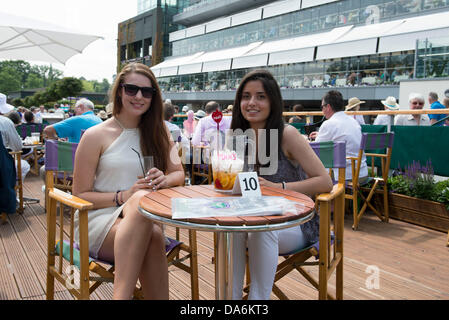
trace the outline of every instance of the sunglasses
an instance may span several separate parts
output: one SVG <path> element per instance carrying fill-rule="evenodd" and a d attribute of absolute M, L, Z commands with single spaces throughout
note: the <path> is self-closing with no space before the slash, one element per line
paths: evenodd
<path fill-rule="evenodd" d="M 125 93 L 129 96 L 135 96 L 138 92 L 140 90 L 143 97 L 146 98 L 151 98 L 153 94 L 157 93 L 156 92 L 156 89 L 152 87 L 140 87 L 135 85 L 129 84 L 121 84 L 121 87 L 123 87 L 125 91 Z"/>
<path fill-rule="evenodd" d="M 424 102 L 420 102 L 414 101 L 411 103 L 414 105 L 424 105 Z"/>

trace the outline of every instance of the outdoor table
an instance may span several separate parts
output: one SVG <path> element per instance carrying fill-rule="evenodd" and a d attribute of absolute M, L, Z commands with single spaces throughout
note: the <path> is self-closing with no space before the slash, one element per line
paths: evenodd
<path fill-rule="evenodd" d="M 33 168 L 29 169 L 31 170 L 29 171 L 35 175 L 39 175 L 38 158 L 38 151 L 43 149 L 43 147 L 44 147 L 42 143 L 37 143 L 39 144 L 23 144 L 23 148 L 28 148 L 33 149 L 34 164 Z"/>
<path fill-rule="evenodd" d="M 217 217 L 182 219 L 172 219 L 171 198 L 180 198 L 238 197 L 239 196 L 215 191 L 213 185 L 194 185 L 196 186 L 176 187 L 150 192 L 141 199 L 139 206 L 140 213 L 153 220 L 171 226 L 202 231 L 217 232 L 217 241 L 215 249 L 215 286 L 216 300 L 226 300 L 232 298 L 232 249 L 234 232 L 254 232 L 278 230 L 299 225 L 308 221 L 314 216 L 314 201 L 307 196 L 294 191 L 268 187 L 261 187 L 262 196 L 280 196 L 297 203 L 297 207 L 303 210 L 298 210 L 297 214 L 287 213 L 281 215 Z"/>

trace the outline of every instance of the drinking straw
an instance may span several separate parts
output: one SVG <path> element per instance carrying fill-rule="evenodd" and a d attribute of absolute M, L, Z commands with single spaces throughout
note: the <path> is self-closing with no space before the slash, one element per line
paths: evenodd
<path fill-rule="evenodd" d="M 142 162 L 141 158 L 140 153 L 133 148 L 131 147 L 132 150 L 138 155 L 139 161 L 143 174 L 144 178 L 146 176 L 144 168 Z"/>

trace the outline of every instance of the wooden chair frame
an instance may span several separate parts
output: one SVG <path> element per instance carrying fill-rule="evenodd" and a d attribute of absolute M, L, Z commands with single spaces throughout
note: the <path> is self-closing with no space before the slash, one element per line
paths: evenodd
<path fill-rule="evenodd" d="M 339 148 L 343 150 L 339 160 L 341 164 L 338 170 L 338 181 L 333 187 L 332 192 L 320 194 L 316 197 L 315 208 L 320 215 L 319 240 L 319 252 L 314 245 L 292 254 L 282 256 L 285 260 L 278 264 L 272 290 L 277 297 L 282 300 L 289 299 L 276 283 L 281 279 L 295 269 L 310 283 L 318 290 L 318 296 L 319 300 L 334 299 L 343 300 L 343 249 L 345 186 L 345 142 L 325 142 L 334 149 Z M 334 296 L 328 292 L 328 282 L 331 276 L 336 271 L 336 294 Z M 318 279 L 311 275 L 306 269 L 307 266 L 318 266 Z M 249 291 L 250 281 L 249 269 L 247 263 L 247 285 L 244 289 L 244 293 Z M 308 261 L 312 256 L 318 257 L 318 261 Z M 326 168 L 333 168 L 328 166 L 324 162 Z M 244 299 L 249 298 L 245 294 Z M 320 143 L 311 143 L 317 145 Z"/>
<path fill-rule="evenodd" d="M 191 176 L 192 184 L 195 180 L 195 177 L 199 177 L 208 178 L 203 180 L 200 184 L 204 184 L 207 180 L 207 184 L 211 184 L 213 175 L 212 172 L 212 168 L 210 156 L 210 148 L 201 146 L 202 147 L 192 145 L 191 151 L 193 155 L 192 172 Z M 201 159 L 203 154 L 203 159 L 206 158 L 205 160 L 209 163 L 202 163 Z"/>
<path fill-rule="evenodd" d="M 388 188 L 387 184 L 392 152 L 392 148 L 394 135 L 391 131 L 386 133 L 362 133 L 362 140 L 360 149 L 357 157 L 346 157 L 351 160 L 352 180 L 348 185 L 352 188 L 352 194 L 346 194 L 344 198 L 351 200 L 353 205 L 353 224 L 352 229 L 356 231 L 363 215 L 368 207 L 376 214 L 381 221 L 388 222 L 389 220 L 388 195 Z M 374 181 L 366 197 L 363 193 L 362 186 L 359 179 L 362 157 L 364 152 L 369 149 L 386 149 L 385 153 L 365 153 L 368 164 L 368 159 L 371 158 L 371 177 Z M 372 198 L 376 192 L 383 194 L 383 206 L 384 210 L 383 214 L 370 203 Z M 374 135 L 385 138 L 385 145 L 371 147 L 367 140 Z M 381 162 L 381 177 L 374 177 L 374 162 L 376 158 L 379 158 Z M 358 197 L 362 198 L 363 204 L 360 210 L 358 208 Z M 382 188 L 381 192 L 378 191 L 377 187 L 382 185 Z"/>

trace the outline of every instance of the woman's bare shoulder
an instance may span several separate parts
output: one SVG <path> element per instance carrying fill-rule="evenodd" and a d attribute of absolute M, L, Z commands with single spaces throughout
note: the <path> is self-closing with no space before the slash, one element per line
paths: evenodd
<path fill-rule="evenodd" d="M 99 149 L 101 153 L 119 136 L 122 130 L 116 126 L 114 122 L 110 119 L 105 121 L 88 129 L 83 135 L 80 142 L 86 145 L 90 149 Z"/>
<path fill-rule="evenodd" d="M 296 158 L 295 154 L 301 154 L 307 147 L 307 142 L 304 138 L 299 132 L 296 128 L 290 125 L 286 125 L 284 129 L 282 144 L 283 151 L 289 159 Z"/>

